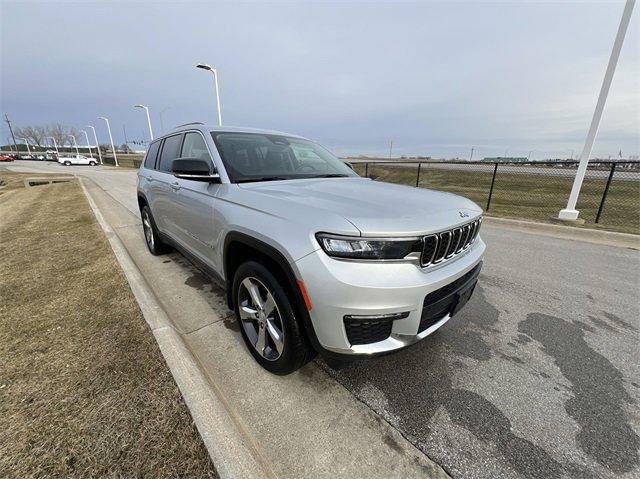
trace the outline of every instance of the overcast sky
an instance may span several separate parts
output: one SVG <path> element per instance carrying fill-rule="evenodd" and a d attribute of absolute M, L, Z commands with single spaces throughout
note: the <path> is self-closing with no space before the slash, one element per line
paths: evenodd
<path fill-rule="evenodd" d="M 581 151 L 625 2 L 420 2 L 408 4 L 372 3 L 272 3 L 97 2 L 73 3 L 1 0 L 1 108 L 19 126 L 59 122 L 81 128 L 89 122 L 95 124 L 103 142 L 107 131 L 97 116 L 108 116 L 117 142 L 123 142 L 123 123 L 130 139 L 148 138 L 144 113 L 131 107 L 138 102 L 150 106 L 155 132 L 161 133 L 160 110 L 165 129 L 190 121 L 216 122 L 212 75 L 193 66 L 200 61 L 219 68 L 223 120 L 225 124 L 268 128 L 296 133 L 315 139 L 339 154 L 388 154 L 388 140 L 394 140 L 394 154 L 468 157 L 471 146 L 476 146 L 476 157 L 501 155 L 522 156 L 535 149 L 533 157 L 570 155 L 569 150 Z M 594 149 L 596 155 L 638 154 L 640 147 L 640 23 L 634 11 Z M 4 123 L 0 138 L 3 143 L 9 133 Z"/>

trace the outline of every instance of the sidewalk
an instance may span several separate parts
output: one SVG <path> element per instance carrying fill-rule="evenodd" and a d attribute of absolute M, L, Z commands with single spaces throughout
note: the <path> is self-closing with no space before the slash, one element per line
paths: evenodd
<path fill-rule="evenodd" d="M 404 438 L 393 428 L 313 363 L 286 377 L 270 375 L 260 368 L 246 351 L 231 312 L 227 309 L 222 292 L 179 254 L 173 253 L 163 257 L 152 257 L 146 249 L 138 218 L 91 181 L 84 180 L 87 191 L 95 206 L 133 290 L 165 356 L 221 477 L 277 477 L 281 478 L 320 477 L 363 477 L 374 478 L 449 477 L 446 473 Z"/>

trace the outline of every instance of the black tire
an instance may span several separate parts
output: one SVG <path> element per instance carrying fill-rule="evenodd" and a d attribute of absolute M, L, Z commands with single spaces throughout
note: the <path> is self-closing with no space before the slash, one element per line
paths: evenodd
<path fill-rule="evenodd" d="M 143 226 L 143 232 L 147 246 L 151 254 L 157 256 L 165 254 L 172 250 L 171 248 L 160 239 L 155 221 L 148 205 L 144 205 L 141 211 L 141 214 Z"/>
<path fill-rule="evenodd" d="M 89 164 L 91 166 L 96 166 L 96 162 L 92 161 L 90 161 Z"/>
<path fill-rule="evenodd" d="M 66 166 L 71 166 L 71 162 L 67 161 L 65 161 L 64 164 Z"/>
<path fill-rule="evenodd" d="M 290 294 L 287 294 L 288 285 L 283 285 L 263 264 L 255 261 L 248 261 L 240 266 L 235 273 L 233 284 L 234 311 L 242 336 L 249 351 L 257 362 L 266 370 L 277 375 L 284 375 L 292 373 L 303 366 L 315 356 L 315 352 L 308 342 L 301 323 L 298 319 L 299 314 L 293 306 Z M 247 329 L 252 330 L 246 325 L 249 321 L 241 319 L 240 310 L 241 286 L 245 279 L 257 280 L 272 296 L 275 301 L 278 321 L 283 333 L 283 347 L 276 359 L 267 359 L 259 353 L 247 333 Z M 272 340 L 270 336 L 266 341 Z"/>

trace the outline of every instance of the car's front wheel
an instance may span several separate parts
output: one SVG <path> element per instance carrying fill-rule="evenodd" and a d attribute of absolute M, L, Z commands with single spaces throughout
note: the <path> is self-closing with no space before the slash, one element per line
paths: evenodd
<path fill-rule="evenodd" d="M 89 164 L 91 166 L 96 166 L 96 162 L 94 161 L 90 161 Z"/>
<path fill-rule="evenodd" d="M 65 161 L 64 164 L 66 166 L 70 166 L 71 164 L 71 162 L 69 161 Z"/>
<path fill-rule="evenodd" d="M 236 319 L 239 323 L 243 338 L 251 354 L 260 365 L 269 372 L 280 375 L 288 374 L 300 368 L 314 357 L 315 353 L 307 342 L 296 312 L 283 285 L 276 278 L 263 264 L 253 261 L 248 261 L 239 267 L 234 277 L 233 294 Z"/>
<path fill-rule="evenodd" d="M 148 205 L 144 205 L 141 211 L 142 225 L 146 244 L 150 252 L 154 255 L 161 255 L 170 251 L 170 247 L 161 241 L 156 225 Z"/>

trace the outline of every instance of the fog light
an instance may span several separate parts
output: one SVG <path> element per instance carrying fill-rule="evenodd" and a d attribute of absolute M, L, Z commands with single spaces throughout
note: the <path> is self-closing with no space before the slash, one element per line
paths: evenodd
<path fill-rule="evenodd" d="M 398 312 L 400 313 L 395 313 L 376 315 L 345 315 L 343 320 L 356 321 L 390 321 L 407 318 L 409 316 L 409 312 Z"/>

